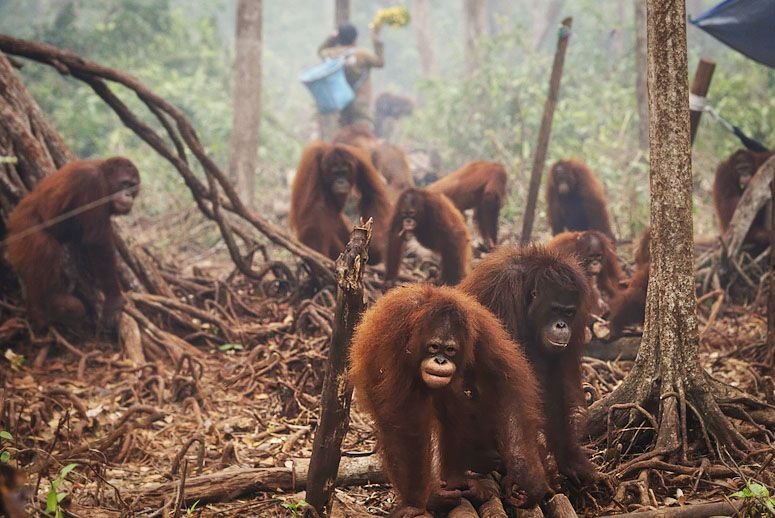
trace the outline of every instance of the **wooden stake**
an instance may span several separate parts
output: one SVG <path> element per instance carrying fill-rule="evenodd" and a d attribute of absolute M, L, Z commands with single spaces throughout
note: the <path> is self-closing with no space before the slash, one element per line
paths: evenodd
<path fill-rule="evenodd" d="M 709 90 L 710 85 L 715 68 L 715 62 L 701 58 L 698 64 L 690 89 L 690 94 L 702 99 L 703 102 Z M 702 113 L 701 109 L 698 110 L 690 109 L 690 121 L 691 143 L 693 144 Z M 690 108 L 694 104 L 690 102 Z"/>
<path fill-rule="evenodd" d="M 356 226 L 351 233 L 347 246 L 336 262 L 336 269 L 338 286 L 336 311 L 327 367 L 321 398 L 321 414 L 314 439 L 307 483 L 306 500 L 319 515 L 328 515 L 331 510 L 331 502 L 341 455 L 341 443 L 348 429 L 352 387 L 347 374 L 349 347 L 354 329 L 365 307 L 365 298 L 362 281 L 362 274 L 368 258 L 368 248 L 371 237 L 373 221 L 369 219 L 363 226 Z"/>
<path fill-rule="evenodd" d="M 768 292 L 768 328 L 767 333 L 768 355 L 768 359 L 770 363 L 770 375 L 775 377 L 775 177 L 770 182 L 771 193 L 770 200 L 770 226 L 769 230 L 770 242 L 770 257 L 769 255 L 770 268 Z"/>
<path fill-rule="evenodd" d="M 525 211 L 521 236 L 521 243 L 526 244 L 530 242 L 537 200 L 550 137 L 553 115 L 558 99 L 559 90 L 566 50 L 571 32 L 572 18 L 568 17 L 563 20 L 558 37 L 558 42 L 551 73 L 548 96 L 545 105 L 539 133 L 539 137 L 532 167 L 528 197 Z"/>

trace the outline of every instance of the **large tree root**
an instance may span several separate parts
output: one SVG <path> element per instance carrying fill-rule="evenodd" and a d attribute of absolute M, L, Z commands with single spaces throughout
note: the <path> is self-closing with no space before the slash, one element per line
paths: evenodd
<path fill-rule="evenodd" d="M 735 427 L 729 418 L 745 419 L 760 429 L 763 434 L 772 435 L 765 427 L 775 419 L 775 409 L 770 405 L 717 381 L 697 368 L 683 373 L 669 383 L 668 374 L 660 379 L 661 384 L 652 383 L 647 369 L 635 369 L 614 392 L 590 406 L 588 432 L 594 437 L 603 436 L 609 448 L 616 447 L 617 443 L 630 445 L 624 453 L 636 455 L 613 469 L 611 473 L 621 476 L 645 465 L 641 463 L 654 459 L 667 459 L 670 464 L 691 465 L 689 458 L 692 451 L 689 443 L 695 439 L 701 442 L 706 452 L 723 466 L 718 475 L 728 475 L 736 473 L 725 465 L 730 457 L 743 458 L 751 448 L 751 444 Z M 649 466 L 657 468 L 668 466 L 658 464 Z"/>
<path fill-rule="evenodd" d="M 613 392 L 592 404 L 589 410 L 588 431 L 596 442 L 595 450 L 606 452 L 602 468 L 611 482 L 620 483 L 613 500 L 627 510 L 625 506 L 654 507 L 658 505 L 650 484 L 671 477 L 676 487 L 685 487 L 686 481 L 693 481 L 694 492 L 699 483 L 720 484 L 733 491 L 748 480 L 757 480 L 771 485 L 775 480 L 766 468 L 775 452 L 769 445 L 773 444 L 772 422 L 775 417 L 775 406 L 716 380 L 699 367 L 689 368 L 683 365 L 670 365 L 659 355 L 647 350 L 636 361 L 631 372 Z M 706 516 L 688 513 L 664 516 Z M 738 480 L 730 485 L 729 478 Z"/>

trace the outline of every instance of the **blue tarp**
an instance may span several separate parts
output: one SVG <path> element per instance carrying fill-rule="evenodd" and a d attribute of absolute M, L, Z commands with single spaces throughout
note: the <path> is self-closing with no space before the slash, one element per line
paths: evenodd
<path fill-rule="evenodd" d="M 775 69 L 775 0 L 725 0 L 694 19 L 690 19 L 691 23 L 731 47 L 752 59 Z"/>

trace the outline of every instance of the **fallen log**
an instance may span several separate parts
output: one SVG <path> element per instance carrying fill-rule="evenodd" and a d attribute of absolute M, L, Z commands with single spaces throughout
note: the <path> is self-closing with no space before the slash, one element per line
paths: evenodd
<path fill-rule="evenodd" d="M 619 360 L 632 361 L 636 358 L 642 337 L 638 336 L 623 337 L 611 342 L 607 342 L 599 340 L 592 340 L 584 349 L 583 355 L 605 361 Z"/>
<path fill-rule="evenodd" d="M 507 514 L 504 509 L 501 499 L 498 496 L 494 496 L 479 507 L 478 511 L 481 518 L 507 518 Z M 500 491 L 499 484 L 493 478 L 489 477 L 481 481 L 482 485 L 490 489 L 494 494 L 498 495 Z"/>
<path fill-rule="evenodd" d="M 743 502 L 724 502 L 718 502 L 667 508 L 613 515 L 607 515 L 602 518 L 644 518 L 704 518 L 712 516 L 734 516 L 743 507 Z"/>
<path fill-rule="evenodd" d="M 544 513 L 547 518 L 578 518 L 578 516 L 567 497 L 562 494 L 557 494 L 549 500 L 544 506 Z"/>
<path fill-rule="evenodd" d="M 544 515 L 540 507 L 537 506 L 529 509 L 517 509 L 515 514 L 515 518 L 544 518 Z"/>
<path fill-rule="evenodd" d="M 185 486 L 185 501 L 189 505 L 199 499 L 202 503 L 213 502 L 226 502 L 248 493 L 265 492 L 296 492 L 306 488 L 310 459 L 294 459 L 287 463 L 286 467 L 266 468 L 248 468 L 233 466 L 217 472 L 187 478 Z M 343 457 L 340 463 L 336 481 L 336 487 L 343 487 L 386 482 L 378 456 L 373 455 L 365 457 Z M 133 501 L 133 509 L 157 508 L 162 501 L 178 489 L 179 481 L 175 480 L 168 482 L 143 485 L 121 490 L 127 501 Z"/>
<path fill-rule="evenodd" d="M 474 507 L 467 499 L 463 498 L 460 504 L 451 510 L 448 514 L 448 518 L 479 518 L 479 515 Z"/>

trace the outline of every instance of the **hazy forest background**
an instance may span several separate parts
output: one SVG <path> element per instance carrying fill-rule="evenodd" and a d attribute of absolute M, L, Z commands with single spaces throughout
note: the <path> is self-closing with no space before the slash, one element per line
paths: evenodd
<path fill-rule="evenodd" d="M 574 22 L 547 160 L 573 156 L 586 160 L 603 178 L 619 237 L 634 237 L 648 221 L 648 169 L 639 143 L 636 89 L 633 1 L 567 0 L 557 16 L 547 20 L 546 7 L 530 0 L 489 0 L 485 33 L 478 71 L 466 79 L 464 61 L 463 14 L 460 1 L 431 0 L 433 74 L 423 77 L 413 28 L 383 29 L 387 67 L 372 74 L 375 95 L 384 91 L 412 96 L 419 104 L 413 116 L 400 122 L 399 142 L 407 149 L 437 149 L 445 172 L 473 159 L 493 159 L 505 162 L 511 175 L 510 196 L 503 213 L 503 231 L 514 232 L 521 220 L 529 171 L 544 102 L 559 18 L 572 15 Z M 187 113 L 212 157 L 224 168 L 229 162 L 236 1 L 138 0 L 0 0 L 0 32 L 68 48 L 88 59 L 130 73 Z M 297 77 L 303 67 L 317 63 L 316 47 L 334 27 L 333 3 L 311 0 L 263 1 L 262 113 L 256 205 L 268 218 L 283 223 L 289 197 L 286 177 L 294 168 L 303 146 L 314 136 L 316 125 L 313 101 Z M 141 167 L 143 185 L 139 214 L 158 220 L 196 210 L 178 174 L 120 122 L 114 113 L 83 83 L 60 76 L 52 68 L 25 61 L 22 78 L 75 153 L 80 157 L 126 155 Z M 693 72 L 700 55 L 718 62 L 708 101 L 746 133 L 772 147 L 775 124 L 775 72 L 736 53 L 690 25 L 688 30 L 689 64 Z M 714 166 L 740 143 L 707 114 L 702 120 L 694 150 L 695 230 L 702 235 L 716 232 L 710 195 Z M 360 31 L 359 44 L 369 46 L 367 25 L 376 10 L 394 2 L 374 0 L 351 0 L 351 17 Z M 687 14 L 696 16 L 717 2 L 713 0 L 687 0 Z M 538 231 L 546 230 L 543 206 L 539 204 Z M 132 108 L 141 101 L 125 96 Z M 213 242 L 219 239 L 216 229 L 210 229 Z M 169 244 L 164 237 L 151 245 Z"/>

